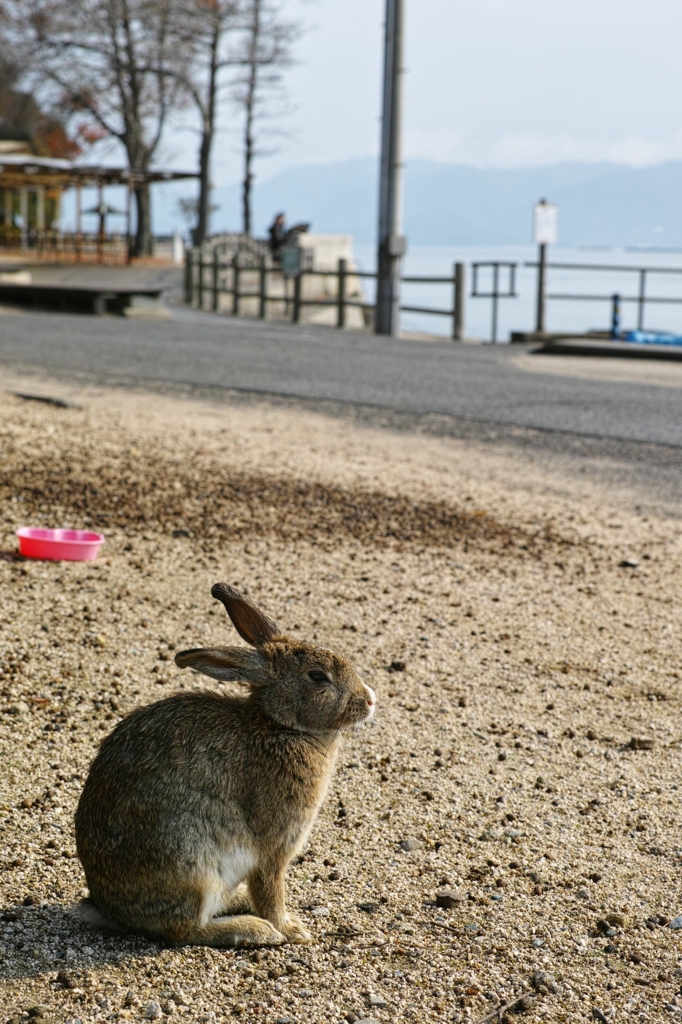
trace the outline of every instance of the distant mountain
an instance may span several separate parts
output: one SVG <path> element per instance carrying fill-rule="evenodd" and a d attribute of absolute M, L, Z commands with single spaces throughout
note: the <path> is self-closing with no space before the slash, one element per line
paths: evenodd
<path fill-rule="evenodd" d="M 486 169 L 418 160 L 407 163 L 405 178 L 405 232 L 412 245 L 519 244 L 530 242 L 531 205 L 543 196 L 560 207 L 560 244 L 569 246 L 636 245 L 669 247 L 682 246 L 682 161 L 640 169 L 606 163 L 597 164 L 565 163 L 533 169 Z M 377 161 L 369 157 L 340 163 L 301 166 L 286 170 L 255 186 L 254 219 L 257 234 L 263 234 L 277 210 L 285 211 L 289 222 L 310 221 L 314 232 L 351 234 L 361 243 L 374 242 L 376 229 Z M 233 229 L 239 224 L 239 186 L 217 188 L 213 198 L 219 208 L 214 216 L 214 230 Z M 162 202 L 157 205 L 156 230 L 165 231 L 178 222 L 177 210 Z"/>

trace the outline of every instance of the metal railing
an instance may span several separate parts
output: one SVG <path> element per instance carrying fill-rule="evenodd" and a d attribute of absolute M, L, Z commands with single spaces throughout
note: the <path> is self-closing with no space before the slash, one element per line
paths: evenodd
<path fill-rule="evenodd" d="M 71 232 L 54 229 L 32 230 L 23 236 L 19 228 L 0 225 L 0 257 L 4 252 L 7 257 L 19 255 L 30 259 L 69 263 L 97 263 L 105 265 L 124 265 L 130 262 L 130 240 L 124 233 L 114 232 L 102 235 L 97 232 Z M 152 240 L 152 255 L 171 260 L 173 255 L 174 235 L 153 235 Z"/>
<path fill-rule="evenodd" d="M 257 300 L 258 317 L 265 320 L 273 307 L 283 308 L 283 316 L 293 323 L 301 323 L 303 309 L 336 307 L 336 328 L 345 328 L 347 321 L 346 311 L 354 308 L 362 310 L 366 325 L 371 324 L 376 304 L 348 295 L 348 281 L 352 279 L 377 281 L 377 273 L 354 269 L 346 259 L 339 259 L 336 270 L 327 270 L 302 267 L 295 275 L 286 275 L 265 256 L 244 261 L 239 251 L 227 262 L 217 251 L 210 259 L 203 250 L 189 250 L 186 255 L 185 300 L 187 304 L 202 309 L 208 308 L 216 312 L 222 308 L 221 296 L 231 298 L 229 313 L 235 316 L 243 315 L 243 299 Z M 465 265 L 457 262 L 450 277 L 408 276 L 401 279 L 404 284 L 427 284 L 450 285 L 452 289 L 452 306 L 447 308 L 407 305 L 401 305 L 401 311 L 448 317 L 451 321 L 451 337 L 459 341 L 463 336 L 465 283 Z M 315 278 L 335 280 L 335 294 L 328 297 L 305 297 L 304 282 Z M 257 272 L 257 286 L 248 288 L 242 283 L 246 273 L 252 278 Z M 270 287 L 274 279 L 281 285 L 282 293 L 275 295 Z"/>
<path fill-rule="evenodd" d="M 121 234 L 109 234 L 65 232 L 54 229 L 32 230 L 24 234 L 16 227 L 0 226 L 0 251 L 4 250 L 13 255 L 18 254 L 32 258 L 76 262 L 119 264 L 127 262 L 128 256 L 128 238 Z"/>
<path fill-rule="evenodd" d="M 682 297 L 668 297 L 647 295 L 647 282 L 649 275 L 658 274 L 682 276 L 682 268 L 658 267 L 640 267 L 621 265 L 561 263 L 545 263 L 546 268 L 575 271 L 623 272 L 638 275 L 637 294 L 629 295 L 611 292 L 607 294 L 548 292 L 545 297 L 550 300 L 592 302 L 607 302 L 611 304 L 612 313 L 611 318 L 613 325 L 616 305 L 624 302 L 637 304 L 637 330 L 644 330 L 645 307 L 649 304 L 682 304 Z M 539 269 L 539 262 L 526 262 L 524 266 Z"/>
<path fill-rule="evenodd" d="M 498 303 L 500 298 L 516 298 L 516 272 L 517 264 L 512 262 L 489 261 L 472 263 L 472 289 L 470 294 L 472 298 L 491 298 L 491 343 L 497 343 Z M 478 287 L 479 279 L 479 273 L 481 269 L 491 269 L 491 291 L 480 291 Z M 504 291 L 500 290 L 500 268 L 506 269 L 508 276 L 508 288 Z"/>
<path fill-rule="evenodd" d="M 237 249 L 228 259 L 226 251 L 197 249 L 187 251 L 185 286 L 186 302 L 198 308 L 226 312 L 233 315 L 283 318 L 295 323 L 303 322 L 305 310 L 328 307 L 336 308 L 335 327 L 348 327 L 348 310 L 361 309 L 365 326 L 372 325 L 375 305 L 362 295 L 360 282 L 377 280 L 377 273 L 356 269 L 345 259 L 339 259 L 336 269 L 315 269 L 302 262 L 298 273 L 284 274 L 261 246 L 260 253 Z M 682 275 L 682 268 L 553 262 L 544 264 L 546 269 L 572 272 L 623 273 L 636 276 L 636 288 L 629 294 L 609 292 L 548 291 L 544 296 L 547 301 L 608 303 L 611 308 L 610 325 L 604 328 L 614 337 L 619 333 L 621 303 L 634 303 L 637 308 L 637 330 L 643 330 L 648 305 L 682 305 L 682 297 L 649 294 L 648 287 L 654 275 Z M 519 266 L 540 269 L 539 262 L 478 261 L 471 264 L 472 281 L 469 297 L 473 299 L 489 299 L 491 303 L 490 341 L 496 342 L 499 328 L 499 301 L 517 297 L 517 271 Z M 450 335 L 455 340 L 463 339 L 466 286 L 466 264 L 456 263 L 450 276 L 407 275 L 400 280 L 404 286 L 427 285 L 448 286 L 451 290 L 451 303 L 439 307 L 406 302 L 400 306 L 402 312 L 448 318 L 451 324 Z M 330 287 L 316 291 L 309 283 L 315 279 L 328 280 Z M 350 280 L 355 284 L 355 294 L 348 294 Z"/>

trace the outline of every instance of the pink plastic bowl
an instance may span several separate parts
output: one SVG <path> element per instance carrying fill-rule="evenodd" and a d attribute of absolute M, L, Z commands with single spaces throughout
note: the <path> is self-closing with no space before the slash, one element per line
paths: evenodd
<path fill-rule="evenodd" d="M 97 557 L 100 548 L 105 539 L 103 535 L 94 532 L 63 529 L 28 528 L 20 528 L 17 532 L 20 554 L 26 557 L 39 559 L 81 561 L 93 560 Z"/>

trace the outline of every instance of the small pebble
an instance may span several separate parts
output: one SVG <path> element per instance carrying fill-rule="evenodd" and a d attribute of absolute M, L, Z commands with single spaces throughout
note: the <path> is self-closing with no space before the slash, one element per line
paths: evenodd
<path fill-rule="evenodd" d="M 466 898 L 451 889 L 442 889 L 437 892 L 435 898 L 436 905 L 443 909 L 451 909 L 465 902 Z"/>
<path fill-rule="evenodd" d="M 605 915 L 606 921 L 611 925 L 624 929 L 628 928 L 630 923 L 630 916 L 624 913 L 611 912 Z"/>
<path fill-rule="evenodd" d="M 555 976 L 549 972 L 541 970 L 535 970 L 531 977 L 531 983 L 534 989 L 538 989 L 542 988 L 550 992 L 554 993 L 558 992 Z"/>
<path fill-rule="evenodd" d="M 629 747 L 634 750 L 652 750 L 654 747 L 654 740 L 650 738 L 632 737 L 629 743 Z"/>
<path fill-rule="evenodd" d="M 420 849 L 422 845 L 422 841 L 412 838 L 408 838 L 410 839 L 405 839 L 399 842 L 399 846 L 403 851 L 407 852 L 411 852 Z"/>
<path fill-rule="evenodd" d="M 162 1011 L 158 1003 L 153 1001 L 146 1006 L 145 1013 L 145 1019 L 157 1019 L 162 1017 Z"/>
<path fill-rule="evenodd" d="M 671 920 L 668 926 L 672 929 L 677 930 L 682 929 L 682 916 L 677 916 Z"/>

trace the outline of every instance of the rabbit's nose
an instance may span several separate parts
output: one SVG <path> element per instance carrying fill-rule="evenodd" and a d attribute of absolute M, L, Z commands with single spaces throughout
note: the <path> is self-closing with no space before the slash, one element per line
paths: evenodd
<path fill-rule="evenodd" d="M 363 684 L 367 693 L 366 699 L 368 704 L 371 709 L 376 703 L 376 695 L 374 690 L 365 684 Z"/>

